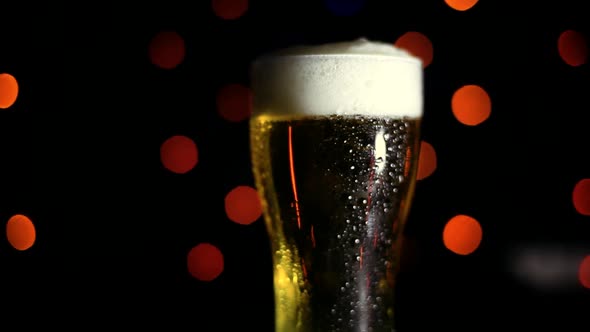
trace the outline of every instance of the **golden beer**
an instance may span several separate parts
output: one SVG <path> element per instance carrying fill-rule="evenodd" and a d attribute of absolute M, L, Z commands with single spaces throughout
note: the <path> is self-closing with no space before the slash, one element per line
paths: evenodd
<path fill-rule="evenodd" d="M 250 121 L 252 163 L 257 188 L 260 194 L 273 257 L 276 331 L 393 331 L 395 327 L 394 314 L 394 283 L 400 256 L 399 241 L 413 194 L 418 153 L 420 120 L 422 112 L 421 63 L 406 53 L 391 46 L 363 40 L 291 49 L 260 58 L 253 66 L 254 111 Z"/>

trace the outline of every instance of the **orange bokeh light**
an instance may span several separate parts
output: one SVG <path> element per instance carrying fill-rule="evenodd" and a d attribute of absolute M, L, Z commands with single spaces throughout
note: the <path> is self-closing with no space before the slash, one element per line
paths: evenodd
<path fill-rule="evenodd" d="M 431 175 L 435 170 L 437 166 L 437 157 L 436 152 L 433 146 L 429 143 L 425 141 L 421 141 L 420 151 L 418 164 L 417 175 L 417 179 L 421 180 Z"/>
<path fill-rule="evenodd" d="M 558 52 L 563 61 L 567 64 L 571 66 L 579 66 L 585 64 L 587 60 L 588 52 L 588 46 L 584 35 L 580 32 L 573 30 L 567 30 L 562 32 L 558 38 Z"/>
<path fill-rule="evenodd" d="M 590 179 L 581 179 L 574 187 L 572 197 L 573 205 L 577 212 L 581 214 L 586 216 L 590 216 Z"/>
<path fill-rule="evenodd" d="M 32 221 L 25 215 L 18 214 L 11 217 L 8 221 L 6 225 L 6 234 L 8 242 L 16 249 L 21 251 L 26 250 L 33 246 L 35 242 L 36 238 L 36 230 L 34 225 Z"/>
<path fill-rule="evenodd" d="M 580 282 L 583 287 L 590 289 L 590 255 L 588 255 L 581 261 L 578 272 L 578 277 Z"/>
<path fill-rule="evenodd" d="M 5 109 L 10 107 L 14 104 L 16 100 L 18 95 L 19 89 L 18 83 L 15 77 L 7 73 L 2 73 L 0 76 L 0 108 Z"/>
<path fill-rule="evenodd" d="M 252 110 L 251 105 L 251 93 L 249 88 L 239 84 L 230 84 L 223 87 L 218 91 L 216 100 L 218 113 L 225 119 L 232 122 L 239 122 L 246 119 L 250 116 Z"/>
<path fill-rule="evenodd" d="M 491 100 L 487 92 L 481 87 L 477 85 L 466 85 L 456 90 L 452 97 L 451 104 L 452 111 L 457 120 L 461 123 L 466 125 L 473 126 L 477 125 L 488 119 L 491 113 Z"/>
<path fill-rule="evenodd" d="M 480 245 L 482 238 L 482 228 L 477 220 L 467 215 L 457 215 L 449 220 L 445 226 L 443 232 L 443 242 L 446 248 L 455 253 L 461 255 L 468 255 L 475 251 Z"/>
<path fill-rule="evenodd" d="M 193 140 L 185 136 L 177 135 L 169 138 L 161 145 L 160 154 L 161 162 L 165 168 L 175 173 L 182 174 L 187 173 L 195 167 L 198 161 L 198 151 L 196 145 Z"/>
<path fill-rule="evenodd" d="M 201 281 L 211 281 L 217 278 L 224 270 L 224 257 L 220 250 L 215 246 L 209 243 L 200 243 L 189 251 L 187 258 L 187 267 L 190 275 Z"/>
<path fill-rule="evenodd" d="M 445 3 L 450 7 L 458 11 L 465 11 L 471 8 L 476 4 L 477 4 L 478 0 L 445 0 Z"/>
<path fill-rule="evenodd" d="M 245 14 L 248 9 L 249 5 L 249 0 L 212 0 L 211 4 L 213 11 L 215 15 L 222 19 L 227 20 L 233 20 L 239 18 Z"/>
<path fill-rule="evenodd" d="M 247 186 L 237 186 L 228 193 L 225 198 L 225 210 L 229 219 L 239 224 L 248 225 L 260 218 L 262 211 L 260 199 L 257 192 L 254 188 Z"/>
<path fill-rule="evenodd" d="M 433 58 L 433 47 L 432 43 L 429 38 L 419 32 L 411 31 L 406 33 L 399 37 L 395 43 L 395 46 L 402 48 L 406 50 L 413 55 L 419 57 L 422 61 L 422 65 L 424 69 L 432 62 Z"/>
<path fill-rule="evenodd" d="M 185 54 L 185 43 L 183 38 L 177 33 L 173 31 L 161 31 L 153 37 L 149 45 L 149 56 L 151 61 L 154 65 L 163 69 L 172 69 L 178 66 L 184 60 Z"/>

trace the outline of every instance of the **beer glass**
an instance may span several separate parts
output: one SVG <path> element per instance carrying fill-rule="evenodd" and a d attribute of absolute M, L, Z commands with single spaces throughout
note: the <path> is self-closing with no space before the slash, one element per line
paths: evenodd
<path fill-rule="evenodd" d="M 251 158 L 256 186 L 261 198 L 265 223 L 271 245 L 274 283 L 275 327 L 277 332 L 306 331 L 394 331 L 394 295 L 395 279 L 400 259 L 400 237 L 413 195 L 419 144 L 419 132 L 423 106 L 422 67 L 420 60 L 389 44 L 360 39 L 346 42 L 288 48 L 261 56 L 254 61 L 251 68 L 251 86 L 253 93 L 253 112 L 250 121 Z"/>

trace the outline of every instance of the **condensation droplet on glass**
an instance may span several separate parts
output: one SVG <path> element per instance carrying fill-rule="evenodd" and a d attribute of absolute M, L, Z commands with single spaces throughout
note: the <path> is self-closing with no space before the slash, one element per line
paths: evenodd
<path fill-rule="evenodd" d="M 359 261 L 360 261 L 360 256 L 356 256 L 356 260 Z"/>
<path fill-rule="evenodd" d="M 354 225 L 352 228 L 353 231 L 356 231 L 357 229 L 356 225 L 355 227 Z"/>
<path fill-rule="evenodd" d="M 353 170 L 355 169 L 355 166 L 351 166 L 350 169 Z"/>
<path fill-rule="evenodd" d="M 383 162 L 383 158 L 381 157 L 379 157 L 376 159 L 376 163 L 382 163 Z"/>
<path fill-rule="evenodd" d="M 331 313 L 334 314 L 336 314 L 336 309 L 331 309 Z"/>
<path fill-rule="evenodd" d="M 364 198 L 362 201 L 363 204 L 366 204 L 367 202 L 366 198 L 365 200 Z"/>
<path fill-rule="evenodd" d="M 354 310 L 350 310 L 350 314 L 353 315 L 355 314 L 355 310 L 353 309 Z"/>
<path fill-rule="evenodd" d="M 383 209 L 384 213 L 386 213 L 390 210 L 387 208 L 385 208 Z"/>
<path fill-rule="evenodd" d="M 346 282 L 345 285 L 345 287 L 348 287 L 346 288 L 350 287 L 350 283 L 348 282 Z"/>
<path fill-rule="evenodd" d="M 348 196 L 348 198 L 350 201 L 353 197 L 352 196 Z"/>
<path fill-rule="evenodd" d="M 359 239 L 355 239 L 355 244 L 359 244 L 360 242 L 360 240 Z"/>
<path fill-rule="evenodd" d="M 346 219 L 346 223 L 349 224 L 350 222 L 350 220 L 348 219 Z"/>
<path fill-rule="evenodd" d="M 398 180 L 400 183 L 404 181 L 404 176 L 403 175 L 399 175 L 398 178 Z"/>
<path fill-rule="evenodd" d="M 345 287 L 341 287 L 341 291 L 344 292 L 346 291 Z"/>

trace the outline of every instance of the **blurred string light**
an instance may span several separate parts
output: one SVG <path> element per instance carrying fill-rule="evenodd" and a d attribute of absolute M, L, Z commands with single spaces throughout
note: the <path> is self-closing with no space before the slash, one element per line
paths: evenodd
<path fill-rule="evenodd" d="M 26 250 L 32 247 L 36 240 L 36 230 L 34 225 L 32 221 L 26 215 L 18 214 L 11 217 L 8 221 L 6 225 L 6 236 L 8 241 L 12 247 L 20 251 Z"/>
<path fill-rule="evenodd" d="M 247 119 L 251 114 L 251 102 L 252 96 L 249 88 L 240 84 L 229 84 L 220 88 L 217 94 L 216 99 L 217 110 L 221 117 L 230 122 L 240 122 Z"/>
<path fill-rule="evenodd" d="M 323 0 L 326 7 L 333 15 L 338 16 L 351 16 L 355 15 L 363 8 L 365 4 L 365 0 Z"/>
<path fill-rule="evenodd" d="M 582 260 L 579 267 L 578 272 L 578 277 L 580 284 L 584 287 L 588 289 L 590 289 L 590 255 L 586 255 Z"/>
<path fill-rule="evenodd" d="M 224 258 L 222 252 L 215 245 L 208 243 L 200 243 L 190 250 L 187 256 L 187 267 L 190 275 L 198 280 L 208 282 L 217 278 L 224 271 Z"/>
<path fill-rule="evenodd" d="M 443 242 L 446 248 L 452 252 L 459 255 L 468 255 L 474 252 L 479 247 L 482 240 L 483 233 L 479 222 L 471 216 L 463 215 L 456 215 L 447 222 L 443 230 Z"/>
<path fill-rule="evenodd" d="M 458 11 L 466 11 L 470 9 L 476 4 L 477 4 L 478 0 L 445 0 L 445 3 L 450 7 Z"/>
<path fill-rule="evenodd" d="M 423 140 L 421 142 L 417 173 L 417 180 L 422 180 L 429 176 L 436 170 L 437 164 L 437 157 L 436 152 L 433 146 L 429 143 Z"/>
<path fill-rule="evenodd" d="M 487 92 L 481 87 L 477 85 L 465 85 L 456 90 L 451 99 L 451 106 L 452 112 L 457 120 L 464 125 L 475 126 L 480 124 L 489 118 L 491 111 L 491 100 Z"/>
<path fill-rule="evenodd" d="M 185 41 L 176 31 L 160 31 L 151 40 L 149 46 L 149 57 L 151 62 L 157 67 L 170 70 L 175 68 L 183 62 L 185 55 Z"/>
<path fill-rule="evenodd" d="M 262 213 L 262 209 L 260 200 L 257 190 L 249 186 L 237 186 L 228 193 L 225 198 L 225 209 L 227 217 L 232 221 L 239 224 L 248 225 L 259 219 Z"/>
<path fill-rule="evenodd" d="M 535 244 L 514 248 L 510 253 L 509 270 L 516 279 L 529 287 L 539 291 L 547 291 L 551 292 L 577 288 L 581 285 L 588 288 L 590 285 L 590 256 L 585 256 L 588 249 L 568 247 L 562 244 Z"/>
<path fill-rule="evenodd" d="M 398 47 L 402 48 L 406 50 L 413 55 L 421 59 L 423 68 L 425 68 L 432 63 L 433 59 L 433 47 L 432 43 L 428 37 L 423 34 L 419 32 L 414 31 L 410 31 L 405 33 L 398 38 L 394 44 Z"/>
<path fill-rule="evenodd" d="M 6 109 L 10 107 L 14 104 L 16 100 L 18 95 L 19 89 L 18 83 L 15 77 L 10 74 L 6 73 L 0 73 L 0 109 Z"/>
<path fill-rule="evenodd" d="M 573 30 L 566 30 L 559 35 L 557 44 L 558 52 L 563 61 L 567 64 L 574 67 L 582 65 L 586 63 L 588 55 L 588 46 L 585 37 L 581 32 Z"/>
<path fill-rule="evenodd" d="M 165 168 L 174 173 L 183 174 L 192 170 L 198 162 L 198 152 L 196 144 L 191 138 L 181 135 L 176 135 L 169 138 L 161 145 L 160 152 L 160 156 L 161 162 Z"/>
<path fill-rule="evenodd" d="M 211 0 L 211 7 L 215 15 L 220 18 L 224 20 L 234 20 L 239 18 L 243 16 L 247 12 L 249 5 L 249 0 Z"/>
<path fill-rule="evenodd" d="M 580 179 L 575 185 L 573 189 L 572 197 L 573 205 L 576 211 L 580 214 L 586 216 L 590 216 L 590 179 Z"/>

